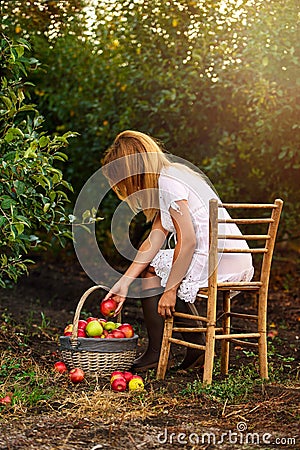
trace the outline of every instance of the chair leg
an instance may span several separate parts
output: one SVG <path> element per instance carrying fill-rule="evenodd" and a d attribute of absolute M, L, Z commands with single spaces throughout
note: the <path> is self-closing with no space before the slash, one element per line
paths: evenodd
<path fill-rule="evenodd" d="M 216 317 L 217 293 L 216 282 L 215 284 L 208 293 L 207 308 L 207 317 L 208 321 L 206 329 L 205 357 L 204 364 L 203 383 L 208 385 L 212 383 L 213 367 L 214 363 L 215 349 L 215 339 Z"/>
<path fill-rule="evenodd" d="M 209 326 L 208 324 L 206 334 L 206 345 L 204 365 L 203 382 L 205 384 L 211 384 L 212 382 L 212 377 L 214 360 L 215 346 L 215 326 L 211 325 Z"/>
<path fill-rule="evenodd" d="M 258 331 L 260 334 L 258 341 L 259 360 L 260 376 L 264 379 L 268 379 L 268 372 L 267 349 L 267 329 L 266 331 L 267 326 L 266 315 L 267 293 L 261 293 L 259 298 L 258 315 Z"/>
<path fill-rule="evenodd" d="M 223 294 L 223 325 L 222 323 L 223 329 L 223 334 L 230 334 L 230 315 L 229 317 L 230 310 L 230 291 L 225 291 Z M 221 347 L 221 374 L 224 375 L 228 375 L 229 361 L 230 342 L 225 340 L 222 340 Z"/>
<path fill-rule="evenodd" d="M 172 336 L 172 332 L 174 319 L 173 317 L 165 319 L 165 320 L 163 336 L 161 347 L 159 362 L 158 363 L 156 379 L 159 380 L 164 380 L 168 364 L 171 344 L 169 340 Z"/>

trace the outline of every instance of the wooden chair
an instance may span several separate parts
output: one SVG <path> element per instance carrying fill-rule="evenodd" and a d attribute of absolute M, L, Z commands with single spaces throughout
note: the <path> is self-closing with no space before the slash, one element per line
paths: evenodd
<path fill-rule="evenodd" d="M 209 271 L 208 286 L 198 292 L 197 300 L 203 300 L 203 295 L 207 296 L 206 312 L 202 317 L 194 305 L 194 313 L 186 314 L 175 312 L 173 317 L 165 320 L 165 324 L 160 357 L 157 372 L 157 380 L 164 379 L 166 372 L 171 343 L 187 347 L 198 348 L 205 351 L 203 382 L 211 385 L 215 351 L 215 340 L 221 340 L 221 373 L 224 375 L 228 374 L 229 359 L 229 348 L 230 342 L 244 346 L 252 346 L 258 348 L 260 376 L 264 379 L 268 379 L 267 352 L 267 301 L 270 272 L 273 253 L 279 221 L 283 204 L 282 200 L 278 199 L 272 204 L 219 204 L 216 199 L 211 199 L 209 206 L 210 225 L 209 238 Z M 226 253 L 250 252 L 253 256 L 261 253 L 259 268 L 255 267 L 254 281 L 246 282 L 217 282 L 218 272 L 218 258 L 221 252 Z M 233 291 L 251 291 L 257 293 L 257 315 L 248 314 L 231 311 L 231 295 Z M 220 223 L 236 223 L 244 235 L 230 235 L 230 239 L 245 239 L 249 245 L 248 249 L 218 248 L 218 241 L 226 239 L 225 235 L 219 234 L 219 227 Z M 172 337 L 174 331 L 182 333 L 195 332 L 206 333 L 205 345 L 194 344 Z M 231 318 L 235 318 L 240 321 L 245 320 L 252 320 L 256 322 L 255 332 L 231 333 Z M 206 325 L 195 328 L 182 328 L 174 326 L 174 316 L 200 321 Z M 226 219 L 220 218 L 222 207 L 236 212 L 238 207 L 247 212 L 247 218 Z M 221 326 L 217 327 L 217 291 L 223 291 L 222 311 L 218 319 L 222 321 Z M 256 234 L 244 234 L 240 226 L 244 224 L 251 229 L 256 226 Z M 257 247 L 253 247 L 253 241 L 263 243 Z M 268 230 L 261 230 L 266 226 Z"/>

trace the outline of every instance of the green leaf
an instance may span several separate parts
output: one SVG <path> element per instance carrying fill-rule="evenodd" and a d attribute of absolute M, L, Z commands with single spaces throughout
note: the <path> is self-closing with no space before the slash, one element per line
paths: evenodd
<path fill-rule="evenodd" d="M 15 204 L 15 201 L 13 199 L 9 198 L 4 198 L 6 199 L 3 199 L 1 203 L 1 207 L 4 209 L 8 209 Z"/>
<path fill-rule="evenodd" d="M 4 138 L 6 142 L 10 142 L 14 140 L 17 137 L 23 138 L 24 136 L 24 135 L 20 129 L 12 127 L 8 129 L 7 133 L 6 133 Z"/>
<path fill-rule="evenodd" d="M 26 217 L 25 217 L 22 215 L 17 215 L 14 217 L 23 223 L 27 226 L 30 227 L 31 225 L 31 224 L 30 220 Z"/>
<path fill-rule="evenodd" d="M 49 143 L 50 141 L 49 137 L 45 136 L 42 136 L 39 140 L 39 145 L 41 148 L 46 147 Z"/>
<path fill-rule="evenodd" d="M 33 159 L 37 157 L 37 155 L 35 151 L 32 147 L 29 147 L 24 153 L 24 158 Z"/>
<path fill-rule="evenodd" d="M 15 223 L 14 225 L 18 233 L 18 235 L 22 234 L 24 230 L 24 224 L 20 222 L 21 223 Z"/>
<path fill-rule="evenodd" d="M 46 203 L 43 208 L 44 213 L 45 213 L 50 209 L 51 203 Z"/>
<path fill-rule="evenodd" d="M 0 96 L 0 98 L 7 108 L 9 110 L 10 110 L 12 106 L 12 102 L 11 101 L 8 97 L 2 96 Z"/>
<path fill-rule="evenodd" d="M 26 184 L 19 180 L 17 180 L 13 182 L 13 185 L 15 189 L 17 194 L 20 195 L 24 193 L 26 189 Z"/>

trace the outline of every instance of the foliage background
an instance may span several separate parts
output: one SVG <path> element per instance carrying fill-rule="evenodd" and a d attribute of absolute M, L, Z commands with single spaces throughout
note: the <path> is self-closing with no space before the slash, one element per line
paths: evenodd
<path fill-rule="evenodd" d="M 299 28 L 300 6 L 296 0 L 241 0 L 235 1 L 149 0 L 93 1 L 83 0 L 53 1 L 33 0 L 11 2 L 3 0 L 1 4 L 3 16 L 2 29 L 11 37 L 29 39 L 33 47 L 33 56 L 41 62 L 40 69 L 30 76 L 36 87 L 32 92 L 32 98 L 45 118 L 44 128 L 54 135 L 70 129 L 79 132 L 80 136 L 66 149 L 70 160 L 64 172 L 75 189 L 75 197 L 87 179 L 100 164 L 101 156 L 118 132 L 127 128 L 136 129 L 149 133 L 162 140 L 168 151 L 191 161 L 204 170 L 214 183 L 222 199 L 227 201 L 266 202 L 280 196 L 285 202 L 280 234 L 292 239 L 299 235 L 297 221 L 300 211 L 299 173 L 300 168 L 299 131 L 300 63 Z M 100 240 L 109 237 L 109 218 L 116 205 L 115 199 L 109 197 L 102 213 L 108 219 L 101 224 Z"/>

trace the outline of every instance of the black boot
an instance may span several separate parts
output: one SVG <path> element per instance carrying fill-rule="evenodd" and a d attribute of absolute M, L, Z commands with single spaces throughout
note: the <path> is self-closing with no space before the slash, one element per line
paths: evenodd
<path fill-rule="evenodd" d="M 205 354 L 203 350 L 192 348 L 187 347 L 185 356 L 178 368 L 183 370 L 199 368 L 202 368 L 204 364 L 204 358 Z M 185 332 L 187 333 L 182 333 L 184 339 L 188 342 L 196 344 L 205 345 L 205 338 L 203 333 Z M 188 314 L 195 313 L 194 309 L 191 304 L 184 301 L 177 297 L 175 309 L 178 312 L 184 313 Z M 176 326 L 181 327 L 201 327 L 201 323 L 196 320 L 175 317 Z"/>
<path fill-rule="evenodd" d="M 141 371 L 153 368 L 156 368 L 158 363 L 164 327 L 164 319 L 157 313 L 158 303 L 162 294 L 161 288 L 153 288 L 144 291 L 148 296 L 141 299 L 144 318 L 145 323 L 148 335 L 148 348 L 144 353 L 133 362 L 132 370 Z"/>

